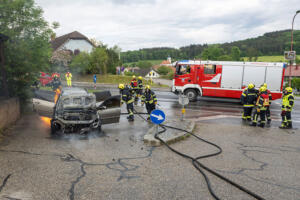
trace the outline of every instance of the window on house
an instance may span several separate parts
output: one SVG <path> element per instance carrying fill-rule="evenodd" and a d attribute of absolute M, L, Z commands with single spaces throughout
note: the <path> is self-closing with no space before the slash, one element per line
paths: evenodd
<path fill-rule="evenodd" d="M 204 66 L 204 74 L 216 74 L 216 65 L 206 64 Z"/>

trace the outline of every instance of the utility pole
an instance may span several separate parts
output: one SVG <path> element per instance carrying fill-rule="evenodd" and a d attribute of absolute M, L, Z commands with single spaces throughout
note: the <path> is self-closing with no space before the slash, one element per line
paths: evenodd
<path fill-rule="evenodd" d="M 300 10 L 296 11 L 296 12 L 293 18 L 292 22 L 291 37 L 291 48 L 290 50 L 292 53 L 293 49 L 293 31 L 294 21 L 297 14 L 300 13 Z M 289 76 L 289 87 L 291 87 L 291 76 L 292 76 L 291 74 L 291 70 L 293 62 L 295 62 L 295 60 L 291 61 L 293 60 L 290 60 Z"/>
<path fill-rule="evenodd" d="M 8 41 L 8 36 L 6 36 L 0 33 L 0 65 L 1 79 L 2 95 L 5 97 L 9 97 L 9 93 L 7 83 L 7 76 L 5 67 L 4 48 L 4 43 L 7 39 Z"/>

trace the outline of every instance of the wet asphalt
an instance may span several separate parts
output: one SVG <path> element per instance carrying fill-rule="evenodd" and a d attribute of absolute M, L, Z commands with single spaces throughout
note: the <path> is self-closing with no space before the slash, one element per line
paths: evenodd
<path fill-rule="evenodd" d="M 138 199 L 213 199 L 209 193 L 203 177 L 193 166 L 190 161 L 175 154 L 165 147 L 153 147 L 145 146 L 142 140 L 143 136 L 152 125 L 135 115 L 135 122 L 128 123 L 126 116 L 122 116 L 119 124 L 103 125 L 103 133 L 91 133 L 87 136 L 69 135 L 51 138 L 48 124 L 44 123 L 37 114 L 28 112 L 15 125 L 5 132 L 6 137 L 0 144 L 0 199 Z M 235 102 L 221 99 L 202 98 L 187 105 L 185 118 L 196 122 L 195 134 L 217 144 L 222 147 L 223 153 L 215 157 L 203 159 L 202 163 L 265 198 L 278 200 L 285 199 L 295 200 L 300 198 L 300 149 L 299 145 L 300 137 L 300 101 L 296 99 L 293 114 L 294 130 L 282 130 L 277 128 L 280 124 L 280 100 L 273 102 L 271 107 L 272 119 L 271 126 L 266 128 L 251 127 L 241 122 L 241 105 Z M 198 141 L 194 137 L 190 137 L 171 146 L 194 157 L 217 151 L 214 147 Z M 215 193 L 222 199 L 254 199 L 230 185 L 207 173 Z M 159 101 L 159 108 L 165 111 L 167 119 L 178 119 L 181 115 L 181 107 L 177 102 L 177 96 L 169 92 L 156 91 Z M 117 90 L 111 92 L 116 95 Z M 145 108 L 137 107 L 141 111 Z"/>

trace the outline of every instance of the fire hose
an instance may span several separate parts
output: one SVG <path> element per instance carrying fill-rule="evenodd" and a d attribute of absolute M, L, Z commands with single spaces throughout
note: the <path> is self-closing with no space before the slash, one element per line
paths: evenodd
<path fill-rule="evenodd" d="M 228 183 L 240 190 L 253 197 L 256 199 L 261 200 L 265 200 L 264 198 L 244 187 L 239 184 L 234 182 L 208 167 L 199 161 L 201 159 L 216 156 L 222 153 L 222 148 L 216 144 L 213 143 L 198 136 L 193 133 L 183 129 L 178 128 L 160 124 L 159 127 L 163 128 L 162 129 L 156 133 L 154 137 L 157 139 L 169 149 L 175 153 L 183 157 L 191 160 L 194 167 L 201 173 L 205 180 L 209 191 L 212 196 L 217 200 L 221 199 L 216 195 L 211 186 L 210 180 L 207 176 L 204 171 L 205 170 L 210 173 Z M 192 157 L 188 155 L 176 150 L 169 145 L 158 136 L 167 130 L 167 128 L 169 128 L 185 132 L 191 135 L 197 139 L 203 142 L 213 146 L 219 150 L 217 152 L 201 156 L 196 157 Z M 134 110 L 135 114 L 136 114 L 144 120 L 147 121 L 142 115 L 143 113 L 136 112 L 136 110 Z"/>

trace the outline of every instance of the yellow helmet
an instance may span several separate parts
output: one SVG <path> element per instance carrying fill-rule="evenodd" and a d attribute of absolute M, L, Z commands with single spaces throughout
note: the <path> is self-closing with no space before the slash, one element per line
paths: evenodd
<path fill-rule="evenodd" d="M 134 79 L 137 77 L 134 75 L 131 77 Z"/>
<path fill-rule="evenodd" d="M 264 92 L 268 89 L 267 88 L 263 86 L 262 87 L 261 86 L 259 90 L 260 92 Z"/>
<path fill-rule="evenodd" d="M 141 80 L 142 80 L 142 76 L 139 76 L 138 79 Z"/>
<path fill-rule="evenodd" d="M 119 84 L 118 88 L 120 89 L 124 89 L 124 84 Z"/>
<path fill-rule="evenodd" d="M 285 88 L 285 92 L 286 91 L 290 93 L 294 92 L 292 91 L 294 90 L 290 87 L 286 87 L 288 88 Z"/>
<path fill-rule="evenodd" d="M 265 83 L 264 82 L 263 87 L 266 87 L 267 89 L 267 83 Z"/>
<path fill-rule="evenodd" d="M 254 84 L 250 83 L 249 85 L 248 83 L 248 89 L 250 89 L 254 88 Z"/>
<path fill-rule="evenodd" d="M 150 91 L 150 85 L 146 85 L 145 88 L 145 89 L 149 89 Z"/>

